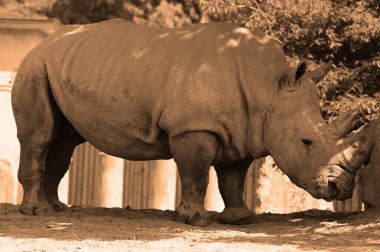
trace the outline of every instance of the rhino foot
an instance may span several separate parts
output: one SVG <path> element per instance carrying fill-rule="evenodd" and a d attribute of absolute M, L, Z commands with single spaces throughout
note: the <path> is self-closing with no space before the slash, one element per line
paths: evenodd
<path fill-rule="evenodd" d="M 38 203 L 28 206 L 24 205 L 26 204 L 21 204 L 20 209 L 19 207 L 19 212 L 25 215 L 47 215 L 52 213 L 53 212 L 53 208 L 52 207 L 49 203 L 45 202 L 38 202 Z"/>
<path fill-rule="evenodd" d="M 55 201 L 49 202 L 52 207 L 53 207 L 56 212 L 59 212 L 67 209 L 68 208 L 67 205 L 62 202 L 58 200 L 53 200 Z"/>
<path fill-rule="evenodd" d="M 248 208 L 244 207 L 229 207 L 231 208 L 227 208 L 222 212 L 221 217 L 221 222 L 225 224 L 240 225 L 245 225 L 253 223 L 255 219 L 253 214 Z"/>
<path fill-rule="evenodd" d="M 203 206 L 189 203 L 185 203 L 181 202 L 181 203 L 177 208 L 173 215 L 173 220 L 184 223 L 196 226 L 200 226 L 204 227 L 209 225 L 210 223 L 210 217 L 206 210 L 205 210 Z"/>

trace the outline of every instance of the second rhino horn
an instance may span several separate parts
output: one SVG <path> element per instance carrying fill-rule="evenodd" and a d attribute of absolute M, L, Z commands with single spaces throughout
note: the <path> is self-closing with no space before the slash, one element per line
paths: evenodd
<path fill-rule="evenodd" d="M 332 66 L 333 62 L 330 60 L 329 59 L 328 63 L 323 63 L 315 70 L 308 73 L 309 77 L 316 83 L 318 82 L 328 73 Z"/>
<path fill-rule="evenodd" d="M 333 134 L 338 138 L 341 138 L 348 134 L 354 125 L 355 121 L 356 118 L 359 112 L 358 109 L 352 109 L 347 111 L 342 114 L 337 118 L 328 124 L 329 131 Z"/>

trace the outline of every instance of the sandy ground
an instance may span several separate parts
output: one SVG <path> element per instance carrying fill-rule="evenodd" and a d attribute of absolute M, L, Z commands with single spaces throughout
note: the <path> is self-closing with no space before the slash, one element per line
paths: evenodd
<path fill-rule="evenodd" d="M 195 227 L 175 222 L 171 220 L 172 211 L 117 209 L 70 207 L 67 211 L 48 216 L 39 217 L 35 216 L 25 216 L 18 213 L 18 206 L 7 204 L 0 204 L 0 251 L 198 251 L 325 251 L 380 251 L 380 210 L 373 210 L 352 214 L 315 210 L 290 214 L 262 214 L 257 216 L 256 223 L 250 225 L 238 226 L 220 224 L 218 213 L 212 213 L 213 222 L 209 227 L 203 228 Z"/>

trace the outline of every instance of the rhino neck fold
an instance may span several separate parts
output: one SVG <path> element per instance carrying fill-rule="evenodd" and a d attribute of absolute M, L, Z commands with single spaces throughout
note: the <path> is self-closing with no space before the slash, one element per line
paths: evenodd
<path fill-rule="evenodd" d="M 247 68 L 246 64 L 242 59 L 235 57 L 236 79 L 242 99 L 242 106 L 246 119 L 244 126 L 246 134 L 246 146 L 247 152 L 251 154 L 254 159 L 266 157 L 269 153 L 265 146 L 265 137 L 264 132 L 268 116 L 268 112 L 271 102 L 275 97 L 275 93 L 274 84 L 281 74 L 290 70 L 290 67 L 284 63 L 277 66 L 269 65 L 266 68 L 265 65 L 256 66 L 256 68 Z"/>

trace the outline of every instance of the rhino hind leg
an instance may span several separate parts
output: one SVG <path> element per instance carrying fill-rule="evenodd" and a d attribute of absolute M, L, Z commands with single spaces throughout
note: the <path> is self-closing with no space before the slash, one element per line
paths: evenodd
<path fill-rule="evenodd" d="M 37 62 L 27 63 L 20 67 L 12 92 L 12 105 L 18 133 L 17 133 L 20 144 L 21 153 L 18 174 L 18 178 L 23 187 L 24 192 L 22 201 L 19 209 L 21 213 L 29 215 L 37 215 L 52 211 L 51 207 L 46 200 L 43 188 L 43 181 L 46 159 L 48 150 L 56 135 L 58 126 L 57 107 L 52 98 L 49 90 L 47 78 L 43 65 Z"/>
<path fill-rule="evenodd" d="M 245 178 L 246 173 L 249 167 L 253 160 L 251 158 L 247 158 L 227 165 L 216 165 L 215 168 L 217 173 L 219 189 L 225 204 L 225 208 L 221 215 L 221 222 L 227 224 L 232 224 L 236 225 L 249 224 L 254 221 L 254 216 L 252 212 L 247 208 L 245 203 L 243 199 L 243 195 Z"/>
<path fill-rule="evenodd" d="M 46 162 L 46 168 L 44 178 L 44 192 L 46 199 L 55 211 L 61 211 L 67 208 L 66 204 L 61 202 L 58 197 L 58 187 L 61 180 L 64 176 L 68 170 L 73 152 L 76 146 L 80 144 L 86 142 L 74 129 L 66 119 L 62 115 L 58 133 L 49 149 Z"/>
<path fill-rule="evenodd" d="M 196 226 L 207 226 L 210 222 L 210 217 L 204 207 L 204 199 L 206 192 L 208 181 L 208 174 L 210 166 L 215 156 L 217 145 L 217 141 L 213 135 L 205 132 L 192 132 L 173 138 L 175 139 L 170 139 L 170 146 L 173 156 L 178 168 L 182 187 L 182 199 L 180 204 L 176 209 L 172 219 Z"/>

